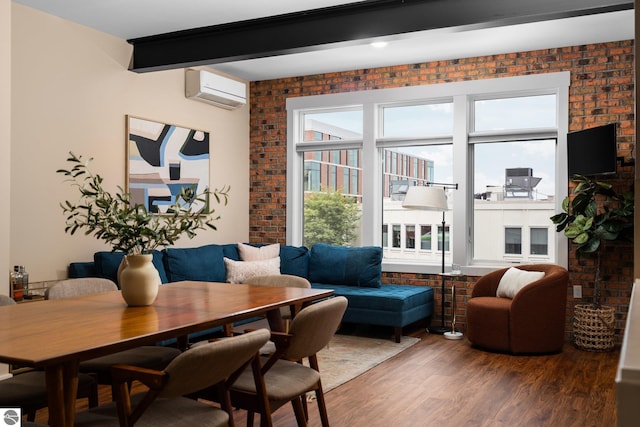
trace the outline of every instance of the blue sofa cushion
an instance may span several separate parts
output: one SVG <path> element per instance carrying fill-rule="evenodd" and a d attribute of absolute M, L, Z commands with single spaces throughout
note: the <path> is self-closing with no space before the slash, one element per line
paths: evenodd
<path fill-rule="evenodd" d="M 173 282 L 187 280 L 217 282 L 226 282 L 226 269 L 223 261 L 225 256 L 232 259 L 239 260 L 236 244 L 222 245 L 212 244 L 199 247 L 191 248 L 168 248 L 164 249 L 164 258 L 168 281 Z"/>
<path fill-rule="evenodd" d="M 152 251 L 153 258 L 152 263 L 156 269 L 157 269 L 161 279 L 161 283 L 168 283 L 168 279 L 164 265 L 164 256 L 162 252 L 157 250 Z"/>
<path fill-rule="evenodd" d="M 280 245 L 280 250 L 279 254 L 280 260 L 280 273 L 283 274 L 294 275 L 307 278 L 309 271 L 309 250 L 303 246 L 298 246 Z M 265 246 L 268 244 L 246 243 L 244 244 L 259 247 Z M 238 260 L 237 258 L 233 258 L 234 260 Z"/>
<path fill-rule="evenodd" d="M 117 252 L 101 251 L 94 254 L 95 274 L 98 277 L 108 278 L 118 284 L 117 275 L 117 271 L 124 256 L 124 252 L 116 251 Z M 153 265 L 158 270 L 162 283 L 168 283 L 167 276 L 164 266 L 162 252 L 154 250 L 152 253 L 153 255 Z"/>
<path fill-rule="evenodd" d="M 317 283 L 313 282 L 311 288 L 318 289 L 333 289 L 335 295 L 339 295 L 347 297 L 349 301 L 348 308 L 351 309 L 360 308 L 372 310 L 390 311 L 394 311 L 398 312 L 405 311 L 414 307 L 426 304 L 433 299 L 433 291 L 431 287 L 426 286 L 394 285 L 384 284 L 380 288 L 372 289 L 368 289 L 360 287 L 332 285 Z"/>
<path fill-rule="evenodd" d="M 310 252 L 309 267 L 309 282 L 375 288 L 379 288 L 381 284 L 381 276 L 382 248 L 373 246 L 357 247 L 344 247 L 317 243 L 313 245 Z"/>
<path fill-rule="evenodd" d="M 72 278 L 95 277 L 96 275 L 95 262 L 73 262 L 69 264 L 68 271 L 68 277 Z"/>
<path fill-rule="evenodd" d="M 306 247 L 288 246 L 280 246 L 280 261 L 281 259 L 280 270 L 281 274 L 285 274 L 298 276 L 306 278 L 308 277 L 309 269 L 309 251 Z"/>
<path fill-rule="evenodd" d="M 222 245 L 221 245 L 224 257 L 226 257 L 236 261 L 241 261 L 238 249 L 237 248 L 237 244 L 224 244 Z"/>
<path fill-rule="evenodd" d="M 124 256 L 124 252 L 114 252 L 102 251 L 94 253 L 94 259 L 96 274 L 96 276 L 109 279 L 118 284 L 117 275 L 117 271 L 121 263 Z"/>
<path fill-rule="evenodd" d="M 394 285 L 384 284 L 379 288 L 369 288 L 312 283 L 312 288 L 319 289 L 333 289 L 336 296 L 345 296 L 348 300 L 348 306 L 343 318 L 343 322 L 402 327 L 431 316 L 433 311 L 433 289 L 428 286 Z"/>

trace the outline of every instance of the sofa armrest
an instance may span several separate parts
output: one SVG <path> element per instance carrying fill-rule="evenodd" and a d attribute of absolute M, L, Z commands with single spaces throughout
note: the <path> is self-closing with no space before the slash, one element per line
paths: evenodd
<path fill-rule="evenodd" d="M 510 315 L 510 329 L 512 333 L 510 337 L 512 351 L 519 353 L 527 352 L 532 348 L 548 352 L 556 351 L 562 348 L 565 338 L 566 306 L 567 301 L 568 273 L 564 268 L 557 266 L 545 271 L 545 277 L 526 286 L 517 293 L 512 301 Z M 513 331 L 518 331 L 516 335 Z"/>
<path fill-rule="evenodd" d="M 565 318 L 567 295 L 568 273 L 566 269 L 559 266 L 546 271 L 544 277 L 525 286 L 517 293 L 513 299 L 511 307 L 511 316 L 512 322 L 516 322 L 521 324 L 530 323 L 533 319 L 537 319 L 536 327 L 544 330 L 545 328 L 559 323 L 564 324 Z"/>

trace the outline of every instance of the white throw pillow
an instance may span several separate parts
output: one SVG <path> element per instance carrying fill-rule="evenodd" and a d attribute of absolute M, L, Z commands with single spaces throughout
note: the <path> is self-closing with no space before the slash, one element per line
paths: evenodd
<path fill-rule="evenodd" d="M 245 244 L 238 242 L 237 246 L 240 258 L 243 261 L 253 261 L 273 259 L 274 258 L 279 257 L 280 251 L 280 243 L 273 244 L 257 247 Z"/>
<path fill-rule="evenodd" d="M 499 283 L 496 294 L 499 297 L 513 298 L 523 287 L 531 283 L 544 277 L 544 272 L 531 271 L 527 271 L 512 267 L 508 269 L 502 277 Z"/>
<path fill-rule="evenodd" d="M 252 261 L 237 261 L 224 257 L 224 261 L 226 269 L 226 281 L 229 283 L 242 283 L 250 277 L 261 275 L 280 275 L 280 258 L 278 257 L 266 260 Z"/>

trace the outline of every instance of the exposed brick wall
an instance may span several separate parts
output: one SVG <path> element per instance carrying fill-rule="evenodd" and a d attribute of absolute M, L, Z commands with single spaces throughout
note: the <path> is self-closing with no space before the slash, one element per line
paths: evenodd
<path fill-rule="evenodd" d="M 566 71 L 571 71 L 571 83 L 569 93 L 569 127 L 571 131 L 613 122 L 619 122 L 618 154 L 627 158 L 635 157 L 634 86 L 634 51 L 633 40 L 450 60 L 339 72 L 255 82 L 251 83 L 250 156 L 250 241 L 255 242 L 285 242 L 286 200 L 286 98 L 291 97 L 377 89 Z M 617 334 L 621 342 L 633 279 L 633 245 L 629 243 L 613 243 L 603 256 L 601 269 L 606 288 L 604 303 L 617 307 Z M 586 302 L 591 293 L 596 264 L 590 259 L 576 260 L 571 250 L 569 265 L 572 285 L 582 285 L 585 298 L 579 301 L 572 300 L 571 285 L 568 290 L 567 339 L 571 335 L 574 303 Z M 435 313 L 440 313 L 440 282 L 436 276 L 416 274 L 387 273 L 385 282 L 434 286 L 436 298 Z M 468 277 L 466 281 L 457 282 L 457 323 L 463 330 L 465 326 L 466 301 L 477 278 Z M 634 166 L 618 168 L 618 175 L 606 179 L 620 192 L 632 189 Z"/>

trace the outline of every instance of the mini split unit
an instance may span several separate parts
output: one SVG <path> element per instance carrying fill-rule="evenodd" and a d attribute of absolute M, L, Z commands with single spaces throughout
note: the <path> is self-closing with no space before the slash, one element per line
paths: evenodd
<path fill-rule="evenodd" d="M 205 102 L 225 109 L 232 110 L 246 104 L 246 85 L 244 83 L 202 70 L 187 69 L 185 76 L 185 94 L 187 98 Z"/>

